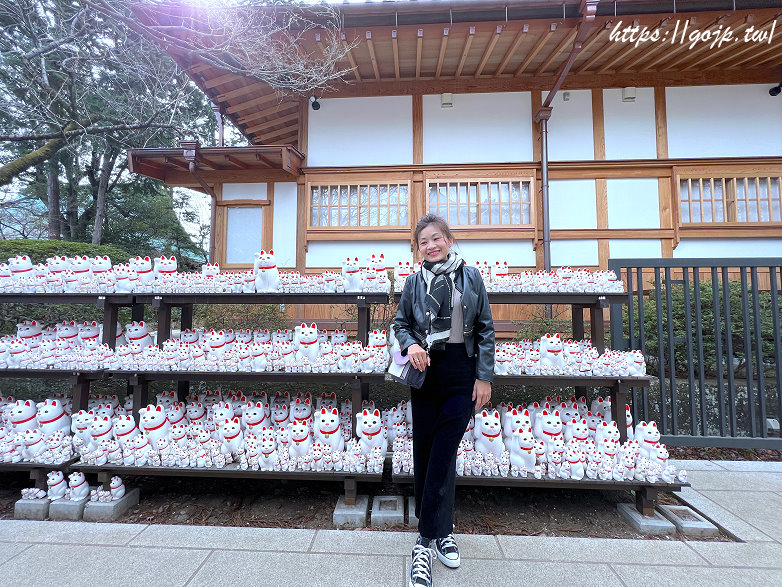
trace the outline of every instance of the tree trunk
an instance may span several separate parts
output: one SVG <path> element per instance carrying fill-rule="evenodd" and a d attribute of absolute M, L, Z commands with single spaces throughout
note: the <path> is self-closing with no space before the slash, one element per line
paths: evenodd
<path fill-rule="evenodd" d="M 76 160 L 74 157 L 66 157 L 64 163 L 66 174 L 66 191 L 67 195 L 66 202 L 66 220 L 67 230 L 70 240 L 78 240 L 78 222 L 79 218 L 78 209 L 78 201 L 77 188 L 79 180 L 74 164 Z"/>
<path fill-rule="evenodd" d="M 66 138 L 49 139 L 42 147 L 14 159 L 0 168 L 0 186 L 7 185 L 16 177 L 31 167 L 48 160 L 62 147 L 66 144 Z M 66 132 L 77 128 L 76 123 L 70 123 L 62 130 Z"/>
<path fill-rule="evenodd" d="M 59 164 L 56 158 L 52 157 L 47 163 L 47 195 L 48 217 L 48 239 L 61 240 L 60 193 L 59 170 Z"/>
<path fill-rule="evenodd" d="M 110 176 L 118 153 L 110 146 L 103 156 L 103 160 L 101 165 L 95 210 L 95 219 L 92 238 L 92 244 L 101 244 L 103 227 L 105 222 L 106 200 Z"/>

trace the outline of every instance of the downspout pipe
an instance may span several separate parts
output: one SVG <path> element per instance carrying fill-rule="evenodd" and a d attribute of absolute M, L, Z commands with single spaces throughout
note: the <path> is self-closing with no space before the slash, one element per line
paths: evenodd
<path fill-rule="evenodd" d="M 190 173 L 197 181 L 201 187 L 211 198 L 210 240 L 209 249 L 209 261 L 215 263 L 215 239 L 216 207 L 217 195 L 201 175 L 197 165 L 198 149 L 200 145 L 198 141 L 180 141 L 180 145 L 183 149 L 183 158 L 189 162 L 188 169 Z"/>
<path fill-rule="evenodd" d="M 544 267 L 545 271 L 551 271 L 550 234 L 549 184 L 548 154 L 547 145 L 547 125 L 552 111 L 552 107 L 542 107 L 535 113 L 535 122 L 541 125 L 541 177 L 543 232 L 543 251 Z"/>

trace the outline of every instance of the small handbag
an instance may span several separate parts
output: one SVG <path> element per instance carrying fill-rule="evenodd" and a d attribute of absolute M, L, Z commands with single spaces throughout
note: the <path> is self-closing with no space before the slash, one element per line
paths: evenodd
<path fill-rule="evenodd" d="M 390 364 L 387 372 L 394 381 L 410 386 L 416 389 L 420 389 L 424 382 L 426 374 L 426 368 L 422 372 L 416 368 L 410 363 L 409 356 L 400 354 L 402 353 L 398 351 L 393 354 L 393 359 Z"/>

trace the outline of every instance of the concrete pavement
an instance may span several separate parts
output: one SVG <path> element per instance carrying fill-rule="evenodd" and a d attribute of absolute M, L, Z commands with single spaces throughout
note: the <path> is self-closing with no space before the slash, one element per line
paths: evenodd
<path fill-rule="evenodd" d="M 410 553 L 416 534 L 399 532 L 275 529 L 5 520 L 0 521 L 0 586 L 73 585 L 207 585 L 222 584 L 334 586 L 406 586 Z M 689 461 L 677 463 L 687 469 L 692 486 L 682 493 L 687 502 L 744 542 L 735 543 L 668 540 L 637 540 L 551 537 L 456 535 L 463 557 L 462 568 L 453 571 L 435 563 L 435 586 L 558 585 L 663 585 L 710 586 L 722 583 L 757 586 L 782 584 L 782 463 Z"/>

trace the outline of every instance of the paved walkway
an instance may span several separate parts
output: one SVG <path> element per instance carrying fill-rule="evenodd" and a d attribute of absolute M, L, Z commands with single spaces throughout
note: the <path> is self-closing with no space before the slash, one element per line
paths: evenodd
<path fill-rule="evenodd" d="M 409 565 L 408 558 L 416 534 L 400 532 L 268 529 L 57 522 L 0 521 L 0 586 L 100 585 L 228 585 L 375 586 L 405 586 Z M 739 543 L 466 535 L 457 537 L 463 554 L 462 568 L 453 571 L 435 563 L 436 586 L 573 585 L 626 586 L 683 585 L 689 587 L 721 585 L 782 585 L 782 463 L 692 461 L 682 464 L 688 469 L 693 487 L 684 491 L 684 499 L 745 542 Z"/>

